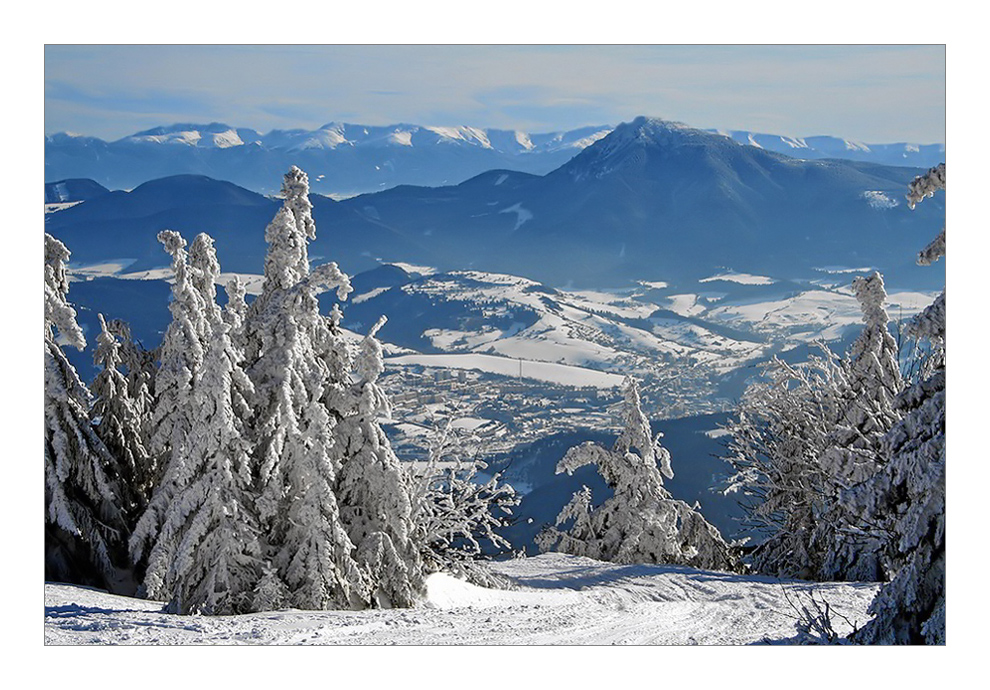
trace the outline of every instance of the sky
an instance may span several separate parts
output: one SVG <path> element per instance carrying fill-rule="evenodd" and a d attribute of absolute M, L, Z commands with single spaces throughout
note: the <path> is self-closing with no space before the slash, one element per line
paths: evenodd
<path fill-rule="evenodd" d="M 44 50 L 44 133 L 66 131 L 113 140 L 162 124 L 219 122 L 266 132 L 272 129 L 315 128 L 332 121 L 365 124 L 465 125 L 544 132 L 629 121 L 640 115 L 676 120 L 701 128 L 736 129 L 793 136 L 832 135 L 869 143 L 945 143 L 946 63 L 944 45 L 875 46 L 585 45 L 581 46 L 449 45 L 252 45 L 47 45 Z"/>

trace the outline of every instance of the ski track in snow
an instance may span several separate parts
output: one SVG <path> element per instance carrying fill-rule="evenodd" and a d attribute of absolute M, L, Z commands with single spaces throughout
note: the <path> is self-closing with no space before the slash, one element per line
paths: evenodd
<path fill-rule="evenodd" d="M 510 590 L 483 589 L 441 573 L 429 577 L 427 601 L 413 609 L 309 612 L 294 610 L 233 616 L 180 616 L 162 613 L 160 603 L 111 595 L 101 591 L 68 585 L 45 584 L 45 644 L 137 644 L 141 645 L 246 644 L 406 645 L 707 644 L 727 645 L 786 640 L 796 635 L 794 604 L 808 601 L 809 592 L 830 603 L 837 632 L 850 632 L 844 617 L 860 626 L 867 620 L 866 610 L 876 591 L 876 585 L 856 583 L 813 583 L 697 570 L 672 566 L 616 565 L 563 554 L 548 554 L 492 564 L 496 570 L 510 577 L 519 588 Z"/>

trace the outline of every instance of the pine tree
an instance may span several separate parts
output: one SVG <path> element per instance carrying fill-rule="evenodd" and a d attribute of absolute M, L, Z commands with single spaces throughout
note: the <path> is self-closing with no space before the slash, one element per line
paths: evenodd
<path fill-rule="evenodd" d="M 253 510 L 250 448 L 241 422 L 232 405 L 234 384 L 239 365 L 225 325 L 221 324 L 213 330 L 213 338 L 193 384 L 193 422 L 181 457 L 183 478 L 163 514 L 161 529 L 150 553 L 145 583 L 150 596 L 168 600 L 168 610 L 177 613 L 195 613 L 223 615 L 252 611 L 254 591 L 261 577 L 261 551 L 258 522 Z"/>
<path fill-rule="evenodd" d="M 170 504 L 189 479 L 183 463 L 189 452 L 188 437 L 194 421 L 194 404 L 192 398 L 193 380 L 203 361 L 204 345 L 209 335 L 204 298 L 193 282 L 185 241 L 177 232 L 166 230 L 158 233 L 158 239 L 171 257 L 174 280 L 169 308 L 172 318 L 160 348 L 160 366 L 155 378 L 155 396 L 151 418 L 152 433 L 149 450 L 155 461 L 157 479 L 153 494 L 130 539 L 130 549 L 133 561 L 140 568 L 148 551 L 158 538 L 158 533 Z"/>
<path fill-rule="evenodd" d="M 233 276 L 225 285 L 225 291 L 227 298 L 227 303 L 222 315 L 223 320 L 229 327 L 229 333 L 232 343 L 243 358 L 244 354 L 245 342 L 244 324 L 247 312 L 246 295 L 246 287 L 238 276 Z"/>
<path fill-rule="evenodd" d="M 839 417 L 827 440 L 828 445 L 821 457 L 821 464 L 827 474 L 829 486 L 829 508 L 819 519 L 817 538 L 826 552 L 817 579 L 873 581 L 885 579 L 885 540 L 875 521 L 864 521 L 858 509 L 845 498 L 859 485 L 871 479 L 881 468 L 885 461 L 882 445 L 884 437 L 901 416 L 893 402 L 904 386 L 897 359 L 897 345 L 888 328 L 889 318 L 884 306 L 886 296 L 882 276 L 875 272 L 871 276 L 854 280 L 853 288 L 862 309 L 865 326 L 841 364 L 843 375 L 838 383 Z"/>
<path fill-rule="evenodd" d="M 135 414 L 138 418 L 141 442 L 147 452 L 150 447 L 153 430 L 152 420 L 154 399 L 154 381 L 157 368 L 158 348 L 147 350 L 133 338 L 129 325 L 121 320 L 115 319 L 107 322 L 107 331 L 118 340 L 121 363 L 125 370 L 129 397 Z M 159 469 L 152 454 L 147 453 L 148 470 L 152 485 L 157 481 Z"/>
<path fill-rule="evenodd" d="M 310 271 L 306 243 L 315 236 L 306 174 L 294 166 L 286 175 L 283 185 L 284 203 L 266 230 L 267 250 L 263 291 L 248 309 L 245 322 L 246 370 L 254 386 L 253 406 L 255 414 L 252 426 L 258 482 L 257 508 L 268 547 L 266 555 L 282 584 L 274 582 L 270 570 L 263 591 L 259 590 L 258 607 L 272 601 L 274 592 L 285 591 L 290 605 L 309 610 L 367 605 L 369 598 L 367 578 L 352 556 L 354 548 L 342 523 L 333 489 L 339 467 L 332 457 L 334 418 L 324 400 L 331 389 L 345 387 L 344 373 L 332 372 L 327 364 L 326 349 L 330 340 L 328 320 L 318 313 L 317 293 L 333 287 L 343 299 L 350 290 L 349 280 L 331 263 Z"/>
<path fill-rule="evenodd" d="M 93 382 L 92 391 L 94 398 L 92 410 L 96 433 L 118 461 L 121 474 L 121 508 L 126 517 L 129 528 L 133 527 L 150 498 L 154 477 L 150 459 L 142 440 L 142 422 L 136 406 L 130 395 L 128 381 L 118 369 L 121 362 L 120 345 L 102 315 L 98 314 L 101 330 L 93 360 L 100 369 Z"/>
<path fill-rule="evenodd" d="M 382 317 L 363 340 L 355 364 L 358 381 L 351 389 L 352 406 L 348 413 L 334 428 L 335 454 L 342 458 L 335 490 L 340 506 L 341 519 L 357 552 L 357 561 L 368 570 L 377 603 L 389 607 L 410 607 L 425 595 L 423 568 L 417 547 L 413 542 L 412 505 L 407 477 L 377 420 L 379 415 L 390 416 L 390 403 L 376 381 L 384 369 L 381 346 L 374 336 L 386 320 Z"/>
<path fill-rule="evenodd" d="M 688 565 L 701 568 L 731 570 L 737 567 L 735 555 L 713 526 L 696 510 L 671 496 L 663 485 L 663 476 L 673 477 L 669 451 L 660 444 L 661 433 L 654 437 L 641 407 L 637 384 L 628 377 L 625 383 L 624 429 L 611 450 L 590 442 L 571 448 L 557 465 L 557 472 L 571 472 L 592 463 L 615 494 L 587 513 L 590 499 L 586 488 L 576 494 L 558 517 L 557 524 L 538 535 L 538 544 L 543 551 L 558 550 L 592 558 L 619 563 L 647 563 Z M 561 530 L 567 520 L 575 520 L 570 530 Z"/>
<path fill-rule="evenodd" d="M 850 502 L 869 518 L 883 522 L 893 540 L 892 579 L 880 589 L 869 610 L 875 617 L 853 636 L 854 641 L 870 644 L 945 644 L 945 295 L 945 291 L 911 322 L 910 329 L 916 337 L 928 339 L 932 345 L 931 359 L 924 375 L 900 394 L 895 403 L 903 415 L 884 438 L 887 461 L 884 468 L 850 497 Z M 911 183 L 908 198 L 910 207 L 945 187 L 945 166 L 944 162 Z M 918 264 L 928 265 L 945 255 L 945 228 L 918 257 Z"/>
<path fill-rule="evenodd" d="M 45 578 L 100 586 L 119 593 L 132 592 L 127 573 L 120 567 L 125 561 L 127 535 L 121 500 L 118 462 L 92 428 L 90 416 L 90 393 L 60 348 L 58 339 L 80 350 L 85 347 L 85 338 L 76 320 L 76 312 L 67 300 L 69 284 L 65 266 L 70 254 L 63 243 L 45 234 L 45 340 L 44 373 L 45 444 L 44 448 L 46 537 L 45 544 Z"/>

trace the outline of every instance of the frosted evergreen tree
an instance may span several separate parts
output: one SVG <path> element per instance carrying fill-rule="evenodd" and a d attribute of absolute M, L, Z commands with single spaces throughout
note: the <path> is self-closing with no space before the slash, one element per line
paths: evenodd
<path fill-rule="evenodd" d="M 578 553 L 586 549 L 588 544 L 592 543 L 596 537 L 592 514 L 594 510 L 592 493 L 589 487 L 583 484 L 581 489 L 573 494 L 571 499 L 558 514 L 554 527 L 537 534 L 536 543 L 544 551 L 554 550 L 566 553 Z M 556 528 L 570 523 L 570 528 L 564 531 Z"/>
<path fill-rule="evenodd" d="M 45 233 L 44 386 L 45 435 L 44 456 L 45 478 L 45 578 L 100 586 L 116 592 L 129 592 L 128 574 L 118 567 L 125 562 L 127 536 L 119 484 L 119 464 L 91 425 L 89 392 L 59 346 L 59 340 L 80 350 L 85 348 L 85 337 L 76 320 L 76 312 L 67 299 L 69 287 L 66 264 L 70 254 L 65 245 Z"/>
<path fill-rule="evenodd" d="M 871 276 L 858 278 L 852 284 L 862 310 L 865 326 L 841 364 L 843 375 L 838 382 L 839 415 L 820 460 L 829 484 L 828 509 L 818 520 L 818 541 L 827 552 L 816 579 L 874 581 L 885 579 L 884 569 L 886 542 L 877 520 L 864 520 L 860 511 L 844 498 L 859 485 L 873 477 L 884 465 L 883 438 L 901 416 L 893 402 L 904 386 L 897 359 L 897 345 L 889 330 L 889 318 L 885 309 L 886 293 L 881 275 L 875 272 Z"/>
<path fill-rule="evenodd" d="M 240 352 L 243 358 L 245 345 L 245 335 L 244 330 L 247 311 L 246 297 L 246 287 L 239 277 L 233 276 L 225 285 L 225 293 L 227 297 L 227 303 L 222 315 L 223 321 L 229 326 L 229 334 L 233 345 Z"/>
<path fill-rule="evenodd" d="M 379 416 L 390 417 L 391 405 L 376 380 L 384 369 L 381 345 L 374 336 L 387 319 L 383 316 L 362 341 L 354 363 L 357 382 L 352 388 L 352 409 L 334 428 L 335 451 L 342 459 L 335 490 L 340 507 L 341 519 L 356 550 L 357 561 L 368 571 L 376 602 L 385 607 L 410 607 L 425 595 L 423 568 L 417 546 L 412 541 L 414 529 L 409 486 L 406 475 L 378 421 Z"/>
<path fill-rule="evenodd" d="M 101 368 L 92 385 L 94 400 L 91 415 L 96 422 L 94 430 L 117 460 L 121 475 L 121 507 L 127 518 L 129 525 L 133 527 L 150 498 L 154 480 L 153 469 L 149 455 L 144 446 L 142 423 L 138 407 L 130 396 L 128 381 L 118 369 L 121 363 L 120 344 L 101 314 L 98 314 L 101 330 L 94 355 L 95 364 Z"/>
<path fill-rule="evenodd" d="M 216 301 L 216 283 L 220 275 L 220 265 L 215 251 L 213 238 L 205 233 L 200 233 L 195 238 L 189 250 L 190 285 L 199 293 L 202 302 L 203 316 L 206 325 L 201 327 L 203 336 L 207 336 L 207 327 L 211 328 L 222 321 L 222 312 Z"/>
<path fill-rule="evenodd" d="M 149 451 L 154 459 L 158 480 L 152 496 L 130 539 L 130 550 L 135 563 L 140 566 L 151 545 L 156 541 L 165 513 L 173 499 L 188 480 L 183 464 L 190 451 L 187 440 L 194 421 L 193 380 L 202 363 L 208 331 L 204 298 L 194 283 L 184 239 L 174 231 L 166 230 L 158 233 L 158 239 L 171 257 L 174 280 L 169 308 L 172 318 L 160 348 L 160 366 L 155 378 L 155 395 L 152 418 L 152 432 Z"/>
<path fill-rule="evenodd" d="M 216 338 L 215 333 L 224 330 L 231 349 L 230 356 L 235 365 L 231 370 L 231 402 L 234 412 L 242 423 L 248 424 L 252 414 L 250 399 L 253 394 L 253 387 L 242 367 L 244 361 L 243 342 L 244 338 L 243 323 L 246 307 L 244 299 L 245 291 L 243 285 L 236 276 L 225 287 L 229 300 L 227 309 L 221 309 L 216 301 L 217 292 L 216 285 L 221 272 L 213 238 L 201 232 L 194 240 L 189 253 L 190 280 L 193 287 L 198 293 L 203 305 L 203 317 L 199 325 L 204 349 Z"/>
<path fill-rule="evenodd" d="M 141 441 L 146 451 L 150 446 L 150 441 L 153 430 L 152 420 L 154 399 L 154 380 L 157 367 L 158 349 L 146 350 L 133 338 L 129 325 L 121 320 L 115 319 L 107 322 L 107 331 L 118 340 L 121 363 L 125 370 L 129 397 L 134 411 L 140 422 Z M 148 455 L 149 471 L 152 475 L 153 480 L 157 478 L 154 458 Z"/>
<path fill-rule="evenodd" d="M 850 502 L 870 518 L 881 521 L 892 536 L 894 551 L 891 561 L 892 579 L 880 589 L 869 610 L 875 617 L 853 636 L 854 641 L 871 644 L 945 644 L 945 296 L 944 292 L 911 322 L 910 327 L 916 337 L 928 339 L 933 346 L 932 361 L 925 376 L 911 385 L 897 397 L 896 404 L 903 416 L 886 435 L 884 442 L 888 458 L 885 466 L 871 481 L 857 488 Z M 945 167 L 944 162 L 911 183 L 908 199 L 911 206 L 945 188 Z M 928 265 L 945 255 L 945 229 L 918 257 L 918 264 Z"/>
<path fill-rule="evenodd" d="M 284 592 L 289 604 L 304 610 L 364 606 L 369 602 L 368 579 L 353 557 L 354 547 L 342 523 L 333 489 L 340 466 L 333 458 L 332 426 L 336 421 L 324 402 L 329 390 L 346 384 L 329 370 L 324 350 L 330 340 L 328 320 L 318 313 L 317 293 L 335 287 L 341 299 L 350 291 L 349 281 L 332 262 L 310 271 L 306 243 L 315 236 L 306 174 L 294 166 L 286 175 L 283 185 L 284 203 L 266 230 L 267 250 L 263 291 L 247 310 L 245 325 L 246 370 L 255 388 L 252 405 L 255 415 L 252 423 L 258 486 L 257 508 L 269 549 L 265 555 L 276 570 L 267 572 L 264 588 L 260 588 L 256 605 L 261 608 L 277 597 L 272 593 Z"/>
<path fill-rule="evenodd" d="M 148 558 L 145 584 L 149 597 L 168 600 L 168 610 L 175 613 L 198 613 L 216 615 L 243 613 L 253 610 L 254 591 L 262 575 L 262 559 L 258 521 L 254 514 L 250 449 L 242 422 L 234 407 L 234 382 L 238 377 L 239 364 L 225 324 L 214 327 L 211 343 L 194 379 L 192 393 L 192 424 L 180 454 L 174 494 L 163 512 L 161 526 Z"/>
<path fill-rule="evenodd" d="M 557 523 L 540 534 L 537 542 L 542 551 L 561 550 L 577 555 L 619 563 L 677 564 L 710 569 L 731 570 L 737 567 L 736 558 L 715 527 L 706 521 L 700 513 L 682 501 L 674 499 L 663 485 L 663 477 L 671 478 L 670 452 L 661 445 L 661 433 L 654 437 L 640 406 L 638 387 L 632 378 L 625 381 L 624 429 L 611 450 L 590 442 L 571 448 L 557 465 L 557 472 L 571 472 L 592 463 L 615 494 L 588 513 L 589 497 L 586 489 L 579 491 L 558 516 Z M 569 520 L 575 521 L 570 530 L 562 529 Z"/>

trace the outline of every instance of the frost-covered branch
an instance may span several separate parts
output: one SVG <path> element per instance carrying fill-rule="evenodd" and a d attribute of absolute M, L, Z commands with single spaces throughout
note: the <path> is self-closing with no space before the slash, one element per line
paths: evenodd
<path fill-rule="evenodd" d="M 511 545 L 499 532 L 519 500 L 512 486 L 503 482 L 500 472 L 485 480 L 482 473 L 488 466 L 479 457 L 479 440 L 475 437 L 459 437 L 448 420 L 437 424 L 432 433 L 429 459 L 424 469 L 411 469 L 414 533 L 423 555 L 424 563 L 429 571 L 449 571 L 483 585 L 505 585 L 488 571 L 473 564 L 484 552 L 483 544 L 487 542 L 495 549 L 507 549 Z"/>
<path fill-rule="evenodd" d="M 909 184 L 909 191 L 906 197 L 909 207 L 912 209 L 925 198 L 934 196 L 934 192 L 946 189 L 945 168 L 945 163 L 940 163 L 923 175 L 917 177 Z"/>

